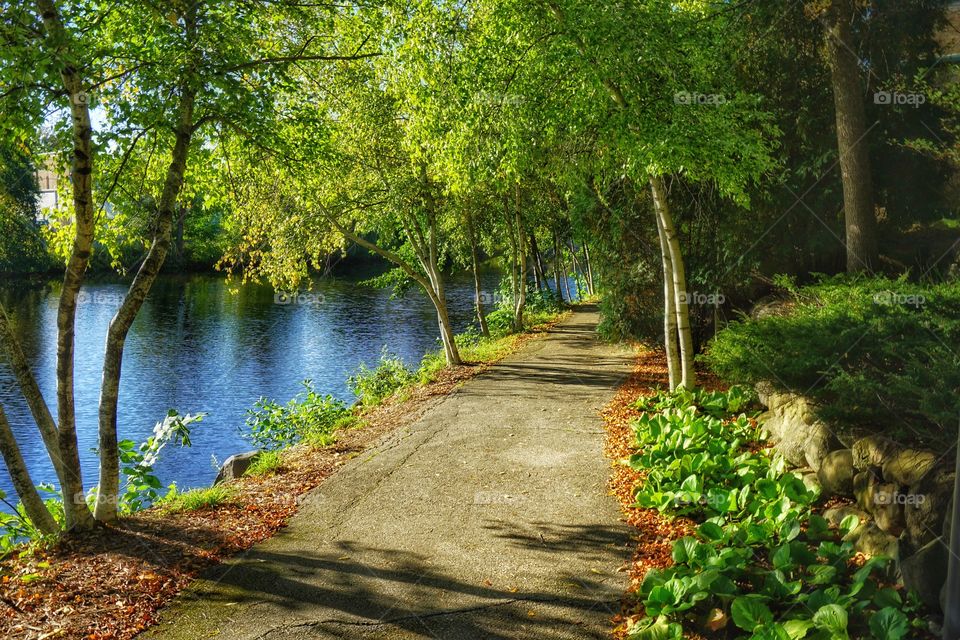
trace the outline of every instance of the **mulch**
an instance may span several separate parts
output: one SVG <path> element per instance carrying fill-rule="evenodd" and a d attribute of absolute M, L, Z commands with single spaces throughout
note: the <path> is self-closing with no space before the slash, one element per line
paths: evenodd
<path fill-rule="evenodd" d="M 156 622 L 158 611 L 206 569 L 276 534 L 297 511 L 302 497 L 334 473 L 339 467 L 394 429 L 417 419 L 424 411 L 462 383 L 487 369 L 493 362 L 445 369 L 433 383 L 415 388 L 403 401 L 389 402 L 363 415 L 363 428 L 342 430 L 335 445 L 319 450 L 297 446 L 284 457 L 284 468 L 276 475 L 261 478 L 249 477 L 237 481 L 232 497 L 223 504 L 204 510 L 184 513 L 165 513 L 153 508 L 123 519 L 117 527 L 102 527 L 90 533 L 65 536 L 53 546 L 14 553 L 0 561 L 0 637 L 33 640 L 80 638 L 88 640 L 119 640 L 131 638 Z M 543 331 L 518 336 L 513 350 L 518 349 Z"/>
<path fill-rule="evenodd" d="M 668 387 L 668 381 L 665 354 L 638 346 L 638 355 L 633 372 L 610 403 L 601 412 L 606 428 L 605 454 L 611 460 L 612 474 L 608 485 L 610 492 L 619 500 L 624 521 L 635 529 L 636 548 L 626 570 L 629 576 L 629 584 L 620 614 L 614 618 L 613 637 L 617 640 L 625 640 L 630 624 L 644 617 L 643 607 L 636 596 L 647 572 L 652 569 L 665 568 L 672 564 L 672 548 L 674 540 L 693 533 L 695 522 L 685 518 L 667 518 L 655 510 L 635 506 L 634 490 L 644 476 L 622 462 L 637 452 L 633 430 L 629 423 L 643 413 L 632 406 L 639 397 L 652 395 L 656 389 Z M 713 389 L 722 386 L 716 378 L 698 372 L 699 385 Z M 701 636 L 687 635 L 696 639 Z"/>

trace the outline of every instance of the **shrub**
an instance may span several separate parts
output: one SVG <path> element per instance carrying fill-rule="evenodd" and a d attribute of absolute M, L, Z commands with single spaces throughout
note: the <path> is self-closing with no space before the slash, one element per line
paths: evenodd
<path fill-rule="evenodd" d="M 355 415 L 346 403 L 329 395 L 320 395 L 314 389 L 311 381 L 307 380 L 302 383 L 305 390 L 283 405 L 263 397 L 247 413 L 245 438 L 251 441 L 257 448 L 269 451 L 288 447 L 302 440 L 314 446 L 325 446 L 331 443 L 335 432 L 355 421 Z"/>
<path fill-rule="evenodd" d="M 388 398 L 404 387 L 408 386 L 416 381 L 416 376 L 403 362 L 398 355 L 392 354 L 384 347 L 382 351 L 378 365 L 372 369 L 361 363 L 357 372 L 348 379 L 348 386 L 357 396 L 360 403 L 367 406 L 376 405 Z"/>
<path fill-rule="evenodd" d="M 820 415 L 839 424 L 868 426 L 896 436 L 953 443 L 957 416 L 960 411 L 960 356 L 960 282 L 921 286 L 900 280 L 833 278 L 794 291 L 778 313 L 770 313 L 731 324 L 717 335 L 704 358 L 714 371 L 727 380 L 751 384 L 766 380 L 781 390 L 809 395 L 820 404 Z"/>

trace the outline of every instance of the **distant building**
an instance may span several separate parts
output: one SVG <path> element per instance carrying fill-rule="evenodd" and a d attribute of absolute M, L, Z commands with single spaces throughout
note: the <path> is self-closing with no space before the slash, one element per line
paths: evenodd
<path fill-rule="evenodd" d="M 58 177 L 57 173 L 52 169 L 52 165 L 49 162 L 47 168 L 40 169 L 36 173 L 37 182 L 39 187 L 39 198 L 38 203 L 41 219 L 47 219 L 50 211 L 56 210 L 59 204 L 57 191 Z"/>
<path fill-rule="evenodd" d="M 947 5 L 946 14 L 948 25 L 938 33 L 936 39 L 941 48 L 944 62 L 960 63 L 960 2 L 951 2 Z"/>

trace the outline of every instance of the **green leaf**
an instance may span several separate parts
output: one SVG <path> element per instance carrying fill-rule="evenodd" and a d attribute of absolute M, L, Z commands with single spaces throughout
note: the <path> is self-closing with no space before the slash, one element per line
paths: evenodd
<path fill-rule="evenodd" d="M 792 640 L 800 640 L 806 636 L 809 630 L 815 626 L 812 620 L 790 620 L 783 623 L 784 629 Z"/>
<path fill-rule="evenodd" d="M 655 619 L 649 618 L 642 620 L 630 631 L 629 640 L 681 640 L 683 635 L 681 625 L 668 622 L 665 616 L 660 616 Z"/>
<path fill-rule="evenodd" d="M 870 619 L 869 624 L 872 636 L 878 640 L 900 640 L 906 636 L 909 630 L 909 622 L 907 616 L 901 611 L 892 607 L 887 607 L 875 613 Z"/>
<path fill-rule="evenodd" d="M 817 610 L 813 617 L 814 624 L 819 628 L 830 632 L 833 636 L 847 638 L 848 615 L 844 608 L 837 604 L 828 604 Z"/>
<path fill-rule="evenodd" d="M 772 613 L 767 606 L 756 598 L 746 597 L 738 597 L 733 602 L 731 606 L 731 615 L 735 624 L 741 629 L 753 632 L 758 626 L 771 623 L 773 619 Z"/>
<path fill-rule="evenodd" d="M 708 540 L 715 541 L 719 541 L 723 539 L 724 533 L 722 528 L 716 523 L 707 521 L 698 527 L 698 531 L 702 537 Z"/>

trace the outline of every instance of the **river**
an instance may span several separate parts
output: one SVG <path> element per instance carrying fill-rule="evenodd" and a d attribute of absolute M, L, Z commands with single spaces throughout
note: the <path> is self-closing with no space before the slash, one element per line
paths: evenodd
<path fill-rule="evenodd" d="M 299 392 L 303 379 L 311 379 L 318 391 L 353 401 L 345 380 L 363 362 L 373 366 L 384 346 L 414 367 L 423 355 L 439 346 L 435 311 L 423 293 L 412 289 L 401 299 L 391 299 L 391 291 L 364 286 L 351 279 L 319 279 L 312 293 L 292 299 L 276 295 L 271 288 L 255 284 L 227 284 L 221 275 L 161 276 L 131 330 L 125 349 L 119 409 L 120 438 L 142 443 L 171 408 L 183 414 L 204 412 L 207 416 L 193 431 L 191 448 L 167 447 L 155 469 L 165 485 L 174 481 L 182 488 L 208 485 L 216 475 L 216 462 L 251 448 L 241 435 L 246 411 L 262 396 L 285 402 Z M 96 484 L 97 405 L 106 328 L 127 286 L 117 279 L 100 279 L 84 285 L 77 318 L 76 399 L 79 441 L 86 489 Z M 54 411 L 57 283 L 8 281 L 0 285 L 0 298 L 16 320 L 19 337 L 44 394 Z M 55 483 L 55 476 L 36 428 L 7 366 L 0 361 L 0 396 L 36 483 Z M 451 277 L 448 292 L 451 314 L 458 331 L 470 324 L 473 299 L 472 279 L 466 275 Z M 9 478 L 0 460 L 0 489 L 14 496 Z M 498 277 L 492 273 L 485 277 L 485 285 L 492 294 Z"/>

